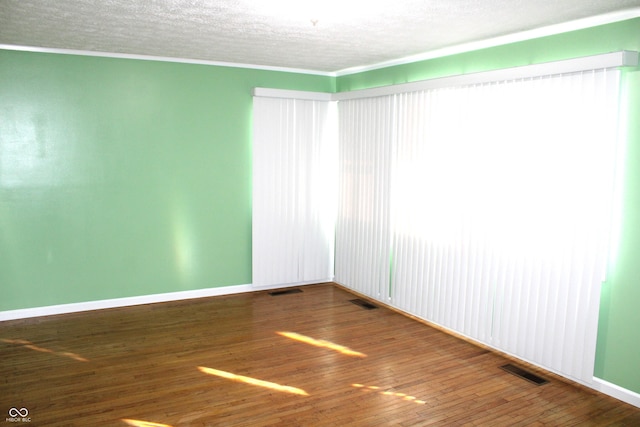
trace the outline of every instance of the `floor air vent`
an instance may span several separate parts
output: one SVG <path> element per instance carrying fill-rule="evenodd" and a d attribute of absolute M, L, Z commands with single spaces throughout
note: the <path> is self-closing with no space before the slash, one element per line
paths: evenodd
<path fill-rule="evenodd" d="M 512 374 L 522 378 L 537 385 L 542 385 L 548 383 L 549 381 L 535 374 L 525 370 L 521 368 L 511 364 L 505 365 L 500 367 L 500 368 Z"/>
<path fill-rule="evenodd" d="M 300 293 L 303 291 L 302 290 L 295 288 L 293 289 L 288 289 L 269 292 L 269 295 L 274 296 L 286 295 L 289 294 Z"/>
<path fill-rule="evenodd" d="M 350 302 L 361 307 L 369 310 L 373 309 L 377 309 L 378 307 L 371 303 L 362 299 L 352 299 L 354 300 L 350 300 Z"/>

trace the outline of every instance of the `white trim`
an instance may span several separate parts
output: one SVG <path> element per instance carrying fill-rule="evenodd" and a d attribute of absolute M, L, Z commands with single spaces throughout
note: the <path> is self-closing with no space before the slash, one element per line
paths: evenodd
<path fill-rule="evenodd" d="M 227 67 L 251 69 L 269 71 L 284 72 L 302 74 L 307 74 L 331 77 L 335 77 L 335 73 L 312 70 L 282 67 L 216 61 L 169 57 L 136 54 L 116 53 L 93 51 L 68 49 L 27 46 L 4 44 L 0 44 L 0 50 L 6 50 L 21 51 L 39 53 L 46 53 L 110 58 L 123 59 L 128 59 L 152 61 L 180 63 L 212 66 Z"/>
<path fill-rule="evenodd" d="M 464 334 L 432 321 L 413 314 L 401 309 L 395 305 L 387 301 L 380 301 L 383 303 L 401 312 L 434 325 L 452 335 L 463 337 L 467 340 L 478 345 L 490 348 L 498 352 L 538 367 L 546 371 L 557 375 L 606 395 L 613 397 L 624 402 L 640 408 L 640 394 L 624 388 L 596 377 L 593 377 L 591 382 L 584 381 L 565 374 L 556 370 L 527 359 L 521 357 L 489 344 L 477 340 Z M 339 284 L 345 288 L 350 289 L 349 287 Z"/>
<path fill-rule="evenodd" d="M 640 394 L 624 388 L 617 385 L 596 377 L 593 377 L 593 388 L 603 393 L 627 403 L 640 408 Z"/>
<path fill-rule="evenodd" d="M 226 295 L 251 292 L 263 290 L 275 289 L 314 284 L 332 282 L 332 278 L 323 281 L 319 280 L 307 282 L 261 286 L 254 286 L 250 284 L 230 286 L 155 294 L 84 302 L 12 310 L 0 311 L 0 322 L 4 321 L 88 311 L 157 303 Z"/>
<path fill-rule="evenodd" d="M 332 96 L 334 100 L 345 100 L 384 96 L 402 93 L 446 87 L 460 86 L 541 76 L 571 73 L 582 71 L 638 65 L 638 52 L 632 51 L 619 51 L 610 53 L 524 66 L 474 73 L 450 76 L 400 84 L 336 93 Z"/>
<path fill-rule="evenodd" d="M 252 92 L 252 96 L 259 97 L 276 98 L 305 100 L 322 101 L 331 101 L 333 93 L 319 92 L 301 91 L 269 88 L 255 87 Z"/>
<path fill-rule="evenodd" d="M 250 292 L 255 289 L 250 285 L 237 285 L 231 286 L 165 293 L 103 300 L 38 307 L 4 311 L 0 312 L 0 321 L 12 320 L 36 317 L 105 309 L 148 304 L 198 298 Z"/>
<path fill-rule="evenodd" d="M 382 62 L 363 66 L 358 66 L 330 72 L 323 71 L 271 66 L 204 60 L 157 56 L 93 51 L 4 44 L 0 44 L 0 49 L 33 52 L 76 55 L 171 62 L 252 69 L 317 75 L 331 77 L 339 77 L 399 65 L 407 64 L 469 52 L 549 36 L 561 34 L 570 32 L 623 21 L 640 17 L 640 7 L 624 10 L 568 22 L 502 36 L 458 45 Z"/>
<path fill-rule="evenodd" d="M 566 379 L 627 403 L 640 408 L 640 394 L 599 378 L 593 376 L 591 382 L 586 382 L 566 375 L 562 373 L 508 352 L 477 340 L 457 331 L 451 329 L 440 324 L 411 313 L 398 307 L 387 300 L 381 301 L 371 296 L 363 294 L 335 280 L 333 282 L 350 292 L 354 292 L 381 303 L 391 308 L 412 318 L 423 320 L 427 325 L 432 325 L 453 336 L 460 337 L 474 344 L 491 349 L 500 354 L 504 354 L 515 359 L 520 360 L 538 367 L 543 370 L 557 375 Z"/>
<path fill-rule="evenodd" d="M 393 66 L 406 64 L 458 54 L 525 41 L 548 36 L 556 35 L 636 18 L 640 16 L 640 7 L 610 13 L 531 30 L 449 47 L 426 52 L 397 59 L 364 66 L 353 67 L 340 70 L 333 73 L 337 77 L 359 73 Z"/>

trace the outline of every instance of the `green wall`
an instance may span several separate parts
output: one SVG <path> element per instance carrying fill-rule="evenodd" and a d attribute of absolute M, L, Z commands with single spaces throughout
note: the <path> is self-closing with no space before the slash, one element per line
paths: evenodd
<path fill-rule="evenodd" d="M 640 394 L 640 285 L 640 160 L 640 69 L 630 69 L 623 72 L 623 84 L 626 100 L 623 107 L 627 109 L 629 115 L 626 160 L 623 171 L 622 217 L 619 242 L 613 250 L 614 255 L 607 281 L 602 287 L 595 375 L 600 378 Z M 640 18 L 602 26 L 435 59 L 338 77 L 336 86 L 339 92 L 407 82 L 430 78 L 490 70 L 572 58 L 623 50 L 640 50 Z"/>
<path fill-rule="evenodd" d="M 251 283 L 251 89 L 256 86 L 332 92 L 336 79 L 320 76 L 200 65 L 0 50 L 0 311 L 23 308 Z"/>

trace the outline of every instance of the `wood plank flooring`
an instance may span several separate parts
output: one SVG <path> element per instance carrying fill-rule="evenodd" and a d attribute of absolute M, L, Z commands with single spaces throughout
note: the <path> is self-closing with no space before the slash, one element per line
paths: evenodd
<path fill-rule="evenodd" d="M 534 371 L 551 382 L 540 387 L 501 370 L 500 366 L 513 361 L 382 307 L 371 311 L 348 302 L 357 296 L 330 284 L 303 287 L 303 292 L 276 296 L 262 292 L 20 320 L 0 322 L 0 425 L 28 425 L 8 422 L 10 408 L 27 408 L 31 426 L 436 426 L 443 425 L 518 426 L 640 426 L 640 409 L 538 370 Z"/>

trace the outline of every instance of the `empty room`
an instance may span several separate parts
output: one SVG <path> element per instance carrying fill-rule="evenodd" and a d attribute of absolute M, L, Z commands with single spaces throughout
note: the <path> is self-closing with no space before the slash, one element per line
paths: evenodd
<path fill-rule="evenodd" d="M 77 1 L 0 0 L 0 424 L 51 426 L 393 426 L 462 425 L 497 426 L 640 426 L 640 119 L 640 0 L 532 0 L 527 2 L 458 0 L 342 1 L 241 0 Z"/>

